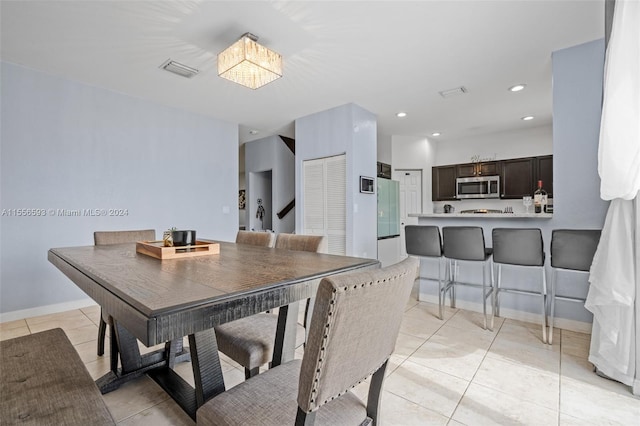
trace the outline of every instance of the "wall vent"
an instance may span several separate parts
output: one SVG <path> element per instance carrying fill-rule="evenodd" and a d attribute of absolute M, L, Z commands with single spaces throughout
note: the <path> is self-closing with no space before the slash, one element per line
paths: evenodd
<path fill-rule="evenodd" d="M 447 90 L 441 91 L 439 93 L 443 98 L 447 98 L 459 95 L 465 94 L 469 91 L 464 87 L 462 86 L 456 88 Z"/>
<path fill-rule="evenodd" d="M 170 59 L 167 60 L 159 67 L 165 70 L 184 77 L 190 78 L 198 74 L 199 70 L 177 62 Z"/>

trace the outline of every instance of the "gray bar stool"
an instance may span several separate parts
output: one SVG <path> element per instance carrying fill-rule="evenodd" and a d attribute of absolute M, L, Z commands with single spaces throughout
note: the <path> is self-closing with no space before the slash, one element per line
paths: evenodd
<path fill-rule="evenodd" d="M 582 298 L 556 295 L 556 288 L 557 270 L 563 270 L 581 272 L 589 272 L 599 241 L 601 233 L 601 230 L 595 230 L 577 229 L 573 230 L 567 229 L 552 230 L 551 253 L 551 263 L 552 271 L 551 288 L 549 344 L 552 344 L 555 310 L 555 299 L 584 303 L 586 299 Z"/>
<path fill-rule="evenodd" d="M 455 308 L 455 285 L 461 285 L 482 288 L 483 296 L 482 304 L 483 304 L 484 323 L 483 328 L 487 330 L 487 316 L 486 301 L 489 296 L 493 295 L 493 288 L 491 285 L 487 286 L 486 279 L 486 266 L 491 256 L 492 250 L 485 247 L 483 231 L 481 227 L 475 227 L 455 226 L 453 227 L 443 227 L 442 230 L 443 235 L 444 257 L 448 260 L 447 265 L 448 272 L 445 286 L 442 292 L 443 296 L 447 291 L 451 291 L 451 306 Z M 468 283 L 458 281 L 458 264 L 460 261 L 465 262 L 482 262 L 482 284 Z M 493 330 L 493 309 L 490 329 Z"/>
<path fill-rule="evenodd" d="M 405 235 L 406 251 L 408 255 L 417 257 L 421 264 L 423 258 L 436 258 L 438 263 L 438 275 L 437 279 L 438 285 L 439 319 L 443 320 L 443 308 L 444 302 L 443 283 L 441 271 L 442 256 L 443 252 L 440 232 L 438 226 L 407 225 L 405 228 Z M 433 278 L 420 275 L 421 267 L 417 279 L 433 279 Z"/>
<path fill-rule="evenodd" d="M 519 294 L 541 296 L 542 332 L 542 342 L 547 343 L 546 332 L 547 319 L 546 312 L 546 277 L 544 265 L 545 257 L 542 234 L 540 229 L 523 229 L 495 228 L 492 232 L 493 257 L 492 264 L 498 264 L 497 280 L 494 281 L 494 310 L 499 317 L 499 296 L 501 292 L 507 292 Z M 505 288 L 501 286 L 502 265 L 538 268 L 541 273 L 541 286 L 539 291 Z M 494 269 L 492 265 L 492 278 Z"/>

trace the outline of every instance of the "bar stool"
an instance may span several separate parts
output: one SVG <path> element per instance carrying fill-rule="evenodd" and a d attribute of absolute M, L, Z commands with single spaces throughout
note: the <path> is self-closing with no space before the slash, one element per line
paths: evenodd
<path fill-rule="evenodd" d="M 486 266 L 491 257 L 492 250 L 485 246 L 483 231 L 481 227 L 475 227 L 455 226 L 453 227 L 443 227 L 442 230 L 443 235 L 444 257 L 448 260 L 447 264 L 448 274 L 444 273 L 448 278 L 442 292 L 443 296 L 447 291 L 451 291 L 451 306 L 455 308 L 455 285 L 461 285 L 482 288 L 483 298 L 483 307 L 484 323 L 483 328 L 487 330 L 487 316 L 486 301 L 489 296 L 493 295 L 493 287 L 486 284 Z M 458 281 L 458 264 L 460 261 L 465 262 L 482 262 L 482 284 L 468 283 Z M 493 311 L 492 309 L 491 325 L 490 330 L 493 330 Z"/>
<path fill-rule="evenodd" d="M 541 300 L 542 328 L 542 342 L 547 344 L 546 329 L 547 322 L 546 311 L 546 278 L 544 265 L 545 257 L 541 230 L 537 228 L 527 229 L 494 228 L 492 232 L 493 257 L 492 262 L 492 279 L 493 277 L 493 264 L 498 264 L 497 280 L 494 281 L 494 310 L 499 317 L 499 296 L 501 292 L 540 296 Z M 502 265 L 510 265 L 522 267 L 538 268 L 542 277 L 540 291 L 513 289 L 501 287 Z"/>
<path fill-rule="evenodd" d="M 408 255 L 417 257 L 420 262 L 420 267 L 417 279 L 433 279 L 433 278 L 420 275 L 421 271 L 422 258 L 430 258 L 437 259 L 438 265 L 438 291 L 439 313 L 439 319 L 443 320 L 443 306 L 444 302 L 443 283 L 441 274 L 442 254 L 442 245 L 440 232 L 438 226 L 408 225 L 405 228 L 405 235 L 406 251 Z"/>
<path fill-rule="evenodd" d="M 579 272 L 589 272 L 600 238 L 601 230 L 573 229 L 560 229 L 552 231 L 551 252 L 551 266 L 552 268 L 550 314 L 549 344 L 552 344 L 555 310 L 555 299 L 585 303 L 585 298 L 572 297 L 566 296 L 556 296 L 556 289 L 557 271 L 561 270 Z"/>

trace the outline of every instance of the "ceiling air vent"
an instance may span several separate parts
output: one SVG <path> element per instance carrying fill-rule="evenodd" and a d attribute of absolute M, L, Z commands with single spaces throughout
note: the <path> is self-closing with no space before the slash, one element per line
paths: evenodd
<path fill-rule="evenodd" d="M 439 93 L 443 98 L 447 98 L 459 95 L 465 94 L 469 91 L 464 87 L 462 86 L 456 88 L 447 90 L 441 91 Z"/>
<path fill-rule="evenodd" d="M 196 75 L 200 71 L 196 69 L 177 62 L 170 59 L 167 60 L 159 67 L 165 70 L 187 78 L 190 78 Z"/>

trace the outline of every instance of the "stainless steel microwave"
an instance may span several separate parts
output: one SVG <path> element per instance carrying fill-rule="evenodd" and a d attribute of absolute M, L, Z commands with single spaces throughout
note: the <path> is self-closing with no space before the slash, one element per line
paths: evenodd
<path fill-rule="evenodd" d="M 499 198 L 500 184 L 500 176 L 483 176 L 477 177 L 456 178 L 456 198 L 461 199 L 474 199 L 495 198 Z"/>

